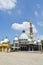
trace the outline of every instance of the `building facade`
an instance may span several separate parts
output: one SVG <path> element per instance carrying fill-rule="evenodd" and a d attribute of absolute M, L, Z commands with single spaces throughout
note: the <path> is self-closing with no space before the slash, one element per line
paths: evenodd
<path fill-rule="evenodd" d="M 30 29 L 29 27 L 30 31 L 29 38 L 28 36 L 25 31 L 26 30 L 23 30 L 20 36 L 19 37 L 19 38 L 16 36 L 13 41 L 13 49 L 15 50 L 28 51 L 41 51 L 42 49 L 41 41 L 39 39 L 37 40 L 38 41 L 34 40 L 33 36 L 33 32 L 32 21 L 30 19 Z"/>
<path fill-rule="evenodd" d="M 16 36 L 13 41 L 13 48 L 14 50 L 27 51 L 41 51 L 41 41 L 39 40 L 37 41 L 33 40 L 35 41 L 31 41 L 31 40 L 27 35 L 23 29 L 22 33 L 19 38 Z"/>
<path fill-rule="evenodd" d="M 14 38 L 12 46 L 10 43 L 8 39 L 9 38 L 6 38 L 0 42 L 0 52 L 5 52 L 16 51 L 20 50 L 18 51 L 42 51 L 42 45 L 40 40 L 38 39 L 39 40 L 34 40 L 33 36 L 33 32 L 32 21 L 30 19 L 30 23 L 28 24 L 30 24 L 29 29 L 29 33 L 30 31 L 29 35 L 29 37 L 26 33 L 24 29 L 19 37 L 17 36 Z"/>
<path fill-rule="evenodd" d="M 0 52 L 10 52 L 11 46 L 10 48 L 9 40 L 6 38 L 0 42 Z"/>

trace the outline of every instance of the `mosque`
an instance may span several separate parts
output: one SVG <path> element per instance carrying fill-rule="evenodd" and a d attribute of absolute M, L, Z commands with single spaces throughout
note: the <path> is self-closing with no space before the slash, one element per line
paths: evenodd
<path fill-rule="evenodd" d="M 42 45 L 40 40 L 38 38 L 37 42 L 36 40 L 34 40 L 33 36 L 33 32 L 32 21 L 30 19 L 30 24 L 29 22 L 30 26 L 30 29 L 29 27 L 30 31 L 29 38 L 28 36 L 25 31 L 26 30 L 23 30 L 20 36 L 19 37 L 19 38 L 16 36 L 13 41 L 13 44 L 11 45 L 9 40 L 10 39 L 6 38 L 0 42 L 0 51 L 3 52 L 10 52 L 11 50 L 14 51 L 42 51 Z"/>
<path fill-rule="evenodd" d="M 25 31 L 26 30 L 23 30 L 20 36 L 19 37 L 19 38 L 16 36 L 13 41 L 13 45 L 12 49 L 14 50 L 27 51 L 41 51 L 42 49 L 41 41 L 39 39 L 37 40 L 38 41 L 34 40 L 33 36 L 33 32 L 32 21 L 30 19 L 30 29 L 29 27 L 30 31 L 30 35 L 29 33 L 30 37 L 28 37 L 28 36 Z"/>

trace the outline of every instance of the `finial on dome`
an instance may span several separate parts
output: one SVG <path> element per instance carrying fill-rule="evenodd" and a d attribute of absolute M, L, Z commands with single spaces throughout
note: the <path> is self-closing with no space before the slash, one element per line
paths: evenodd
<path fill-rule="evenodd" d="M 23 30 L 22 33 L 25 33 L 25 30 Z"/>
<path fill-rule="evenodd" d="M 30 17 L 30 22 L 32 22 L 32 19 Z"/>

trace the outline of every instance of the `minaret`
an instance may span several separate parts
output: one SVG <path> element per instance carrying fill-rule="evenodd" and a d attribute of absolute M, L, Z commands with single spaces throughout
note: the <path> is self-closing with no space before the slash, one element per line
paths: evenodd
<path fill-rule="evenodd" d="M 32 42 L 33 40 L 33 29 L 32 24 L 32 20 L 30 18 L 30 38 Z"/>

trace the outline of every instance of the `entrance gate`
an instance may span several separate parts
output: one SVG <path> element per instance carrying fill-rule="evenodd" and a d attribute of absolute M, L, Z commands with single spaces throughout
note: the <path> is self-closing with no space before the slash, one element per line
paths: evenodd
<path fill-rule="evenodd" d="M 28 47 L 27 46 L 23 46 L 19 49 L 22 51 L 28 51 Z"/>

